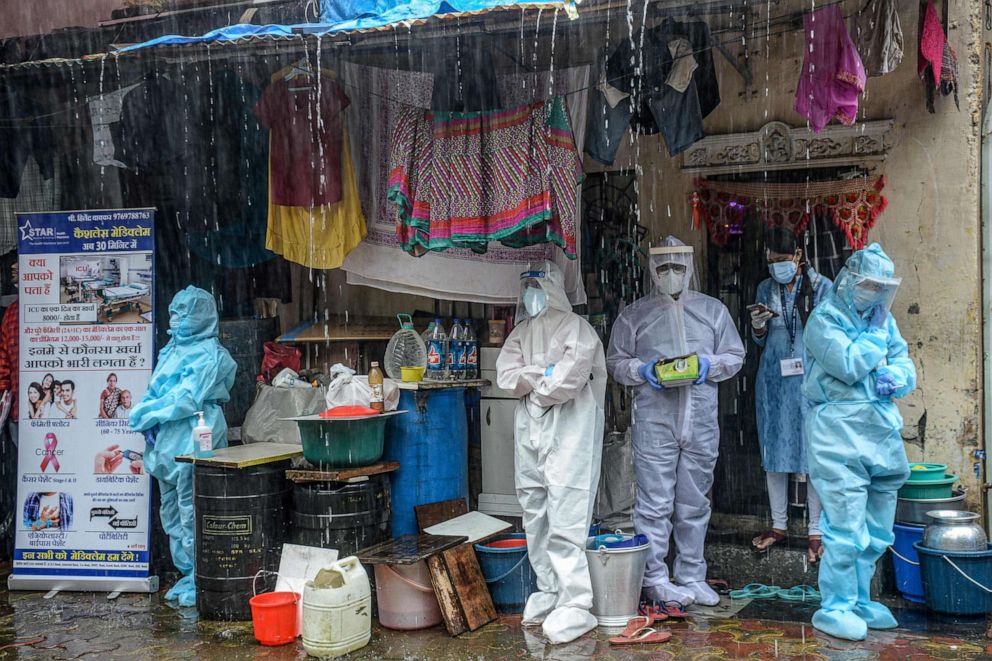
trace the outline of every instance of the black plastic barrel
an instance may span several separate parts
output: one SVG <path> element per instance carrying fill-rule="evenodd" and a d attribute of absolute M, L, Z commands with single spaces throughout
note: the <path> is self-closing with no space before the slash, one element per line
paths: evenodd
<path fill-rule="evenodd" d="M 290 537 L 293 543 L 306 546 L 337 549 L 341 558 L 354 554 L 358 551 L 391 538 L 391 506 L 390 483 L 386 474 L 370 476 L 368 481 L 352 483 L 333 482 L 301 483 L 294 486 L 292 492 L 291 528 Z"/>
<path fill-rule="evenodd" d="M 223 405 L 224 414 L 229 426 L 236 427 L 243 423 L 248 410 L 254 402 L 256 391 L 256 376 L 261 372 L 261 365 L 264 354 L 264 343 L 275 339 L 278 332 L 278 318 L 266 319 L 228 319 L 219 321 L 219 341 L 229 352 L 237 365 L 237 378 L 230 392 L 231 400 Z"/>
<path fill-rule="evenodd" d="M 282 546 L 286 539 L 289 502 L 292 484 L 284 478 L 291 462 L 282 461 L 269 464 L 239 469 L 229 469 L 197 464 L 194 468 L 194 484 L 197 608 L 201 617 L 209 620 L 246 621 L 251 619 L 249 600 L 253 595 L 253 582 L 260 569 L 277 573 Z M 274 589 L 275 576 L 263 574 L 257 580 L 257 592 L 262 593 Z"/>

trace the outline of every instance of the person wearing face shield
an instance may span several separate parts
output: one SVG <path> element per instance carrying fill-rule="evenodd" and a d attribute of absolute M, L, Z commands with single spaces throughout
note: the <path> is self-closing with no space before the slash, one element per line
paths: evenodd
<path fill-rule="evenodd" d="M 764 235 L 769 277 L 758 285 L 755 304 L 750 307 L 752 341 L 762 349 L 755 387 L 757 429 L 772 515 L 772 528 L 753 539 L 751 544 L 761 552 L 786 539 L 788 526 L 788 489 L 790 473 L 807 474 L 807 464 L 802 422 L 810 404 L 802 392 L 804 365 L 803 331 L 814 307 L 829 294 L 832 282 L 818 273 L 805 262 L 794 233 L 789 229 L 775 228 Z M 815 565 L 823 553 L 819 526 L 821 502 L 811 485 L 807 490 L 808 518 L 808 560 Z"/>
<path fill-rule="evenodd" d="M 603 346 L 593 327 L 573 311 L 565 293 L 563 274 L 553 262 L 545 262 L 522 274 L 516 325 L 506 340 L 497 361 L 497 385 L 520 398 L 515 410 L 515 487 L 522 510 L 530 563 L 536 572 L 538 591 L 530 596 L 523 612 L 523 625 L 543 624 L 543 632 L 553 644 L 571 642 L 597 626 L 597 619 L 591 614 L 592 590 L 585 549 L 599 479 L 604 427 L 604 405 L 607 377 Z"/>
<path fill-rule="evenodd" d="M 703 548 L 711 510 L 708 495 L 719 450 L 718 383 L 734 377 L 742 367 L 746 350 L 726 306 L 690 287 L 693 277 L 693 249 L 671 235 L 650 251 L 649 268 L 656 290 L 623 310 L 613 326 L 607 360 L 608 369 L 618 383 L 635 388 L 632 431 L 637 491 L 634 520 L 637 531 L 649 536 L 650 546 L 643 586 L 647 599 L 716 606 L 720 598 L 707 584 Z M 694 353 L 699 356 L 700 376 L 694 385 L 668 389 L 659 383 L 653 367 L 659 359 L 679 357 Z M 673 583 L 665 562 L 673 532 L 676 548 Z"/>
<path fill-rule="evenodd" d="M 837 638 L 864 640 L 868 629 L 896 628 L 897 621 L 885 606 L 870 599 L 870 585 L 877 560 L 894 541 L 893 528 L 898 490 L 909 477 L 908 463 L 901 436 L 903 421 L 894 399 L 908 395 L 916 386 L 916 372 L 905 342 L 889 309 L 900 281 L 893 277 L 894 264 L 877 243 L 853 254 L 839 274 L 830 293 L 811 315 L 804 337 L 807 359 L 804 391 L 813 406 L 804 423 L 810 477 L 823 505 L 822 529 L 825 552 L 818 575 L 822 601 L 811 622 L 818 629 Z"/>
<path fill-rule="evenodd" d="M 212 428 L 214 448 L 227 447 L 227 427 L 220 404 L 229 401 L 237 366 L 218 338 L 218 315 L 214 298 L 204 290 L 191 286 L 176 294 L 169 308 L 171 341 L 161 350 L 145 396 L 131 411 L 128 423 L 135 432 L 144 432 L 149 442 L 144 455 L 145 470 L 158 480 L 161 497 L 160 516 L 164 530 L 169 536 L 172 561 L 183 577 L 166 593 L 166 599 L 185 607 L 196 604 L 194 573 L 194 527 L 192 481 L 192 464 L 176 462 L 174 457 L 195 452 L 192 432 L 197 423 L 197 411 L 203 411 L 206 423 Z"/>

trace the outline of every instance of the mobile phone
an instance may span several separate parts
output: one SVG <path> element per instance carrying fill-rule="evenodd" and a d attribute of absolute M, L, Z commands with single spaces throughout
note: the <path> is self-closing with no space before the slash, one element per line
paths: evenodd
<path fill-rule="evenodd" d="M 766 312 L 771 313 L 774 318 L 780 315 L 769 308 L 763 304 L 757 303 L 746 306 L 746 309 L 749 313 L 758 310 L 762 312 Z"/>

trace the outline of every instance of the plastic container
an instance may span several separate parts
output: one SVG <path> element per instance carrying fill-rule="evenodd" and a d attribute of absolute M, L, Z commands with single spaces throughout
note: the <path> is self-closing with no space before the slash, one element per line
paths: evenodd
<path fill-rule="evenodd" d="M 203 411 L 195 412 L 198 417 L 198 421 L 192 432 L 195 451 L 196 458 L 209 458 L 213 456 L 212 428 L 206 424 Z"/>
<path fill-rule="evenodd" d="M 387 346 L 384 361 L 384 368 L 388 376 L 395 380 L 401 380 L 401 367 L 427 367 L 427 350 L 423 340 L 414 328 L 412 318 L 405 314 L 400 314 L 396 316 L 400 323 L 400 330 L 393 335 Z"/>
<path fill-rule="evenodd" d="M 425 375 L 425 379 L 429 381 L 442 381 L 447 380 L 448 338 L 441 319 L 437 318 L 431 325 L 430 332 L 426 341 L 427 361 Z"/>
<path fill-rule="evenodd" d="M 992 547 L 983 551 L 958 552 L 933 550 L 925 547 L 919 542 L 914 545 L 919 556 L 926 605 L 933 611 L 956 616 L 982 616 L 992 611 Z"/>
<path fill-rule="evenodd" d="M 419 382 L 423 380 L 425 371 L 426 368 L 416 367 L 401 367 L 401 378 L 403 382 Z"/>
<path fill-rule="evenodd" d="M 333 563 L 330 567 L 320 570 L 314 580 L 305 584 L 303 596 L 302 639 L 304 650 L 311 656 L 319 658 L 331 658 L 343 655 L 366 646 L 371 639 L 371 593 L 368 575 L 356 557 L 352 556 Z"/>
<path fill-rule="evenodd" d="M 595 548 L 587 548 L 586 552 L 593 592 L 593 604 L 591 612 L 597 619 L 600 626 L 625 626 L 629 619 L 637 615 L 649 544 L 645 543 L 637 546 L 611 549 L 602 546 Z M 589 539 L 589 543 L 594 545 L 594 539 Z M 635 536 L 624 536 L 625 540 Z"/>
<path fill-rule="evenodd" d="M 400 468 L 390 474 L 392 493 L 392 537 L 418 533 L 414 510 L 417 505 L 468 497 L 468 429 L 464 387 L 419 391 L 401 390 L 399 408 L 408 411 L 405 415 L 389 418 L 383 459 L 400 462 Z"/>
<path fill-rule="evenodd" d="M 412 630 L 428 628 L 436 625 L 442 621 L 442 616 L 430 578 L 429 570 L 424 560 L 410 565 L 375 565 L 375 575 L 379 622 L 384 627 L 397 630 Z"/>
<path fill-rule="evenodd" d="M 340 468 L 368 466 L 377 462 L 382 458 L 384 446 L 384 437 L 388 416 L 384 414 L 359 420 L 336 420 L 332 418 L 321 420 L 297 420 L 305 459 L 319 468 Z"/>
<path fill-rule="evenodd" d="M 952 497 L 952 488 L 957 479 L 956 475 L 947 475 L 941 479 L 907 481 L 899 490 L 898 495 L 899 498 L 913 499 L 943 499 Z"/>
<path fill-rule="evenodd" d="M 253 596 L 249 601 L 255 638 L 261 644 L 267 646 L 276 646 L 283 645 L 293 642 L 299 634 L 300 628 L 298 604 L 300 599 L 300 594 L 293 592 L 271 592 Z"/>
<path fill-rule="evenodd" d="M 537 590 L 536 577 L 528 559 L 526 537 L 525 533 L 514 533 L 474 546 L 484 578 L 490 591 L 494 605 L 500 614 L 514 614 L 522 612 L 528 597 Z"/>
<path fill-rule="evenodd" d="M 929 463 L 910 463 L 910 475 L 908 481 L 912 482 L 943 479 L 946 475 L 947 465 L 943 464 Z"/>
<path fill-rule="evenodd" d="M 894 524 L 895 540 L 893 544 L 893 562 L 897 588 L 905 599 L 917 603 L 925 603 L 924 588 L 922 580 L 918 556 L 914 545 L 922 539 L 925 527 Z"/>

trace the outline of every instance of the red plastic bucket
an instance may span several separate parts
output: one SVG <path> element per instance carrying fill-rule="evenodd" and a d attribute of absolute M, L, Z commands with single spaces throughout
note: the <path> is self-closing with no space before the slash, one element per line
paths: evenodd
<path fill-rule="evenodd" d="M 271 592 L 254 596 L 249 601 L 252 613 L 252 619 L 255 638 L 260 644 L 268 646 L 275 646 L 287 644 L 293 642 L 299 634 L 300 628 L 298 603 L 301 597 L 300 593 L 290 592 Z"/>
<path fill-rule="evenodd" d="M 525 538 L 512 538 L 510 539 L 501 539 L 479 545 L 487 548 L 506 549 L 515 549 L 526 548 L 527 543 Z"/>

